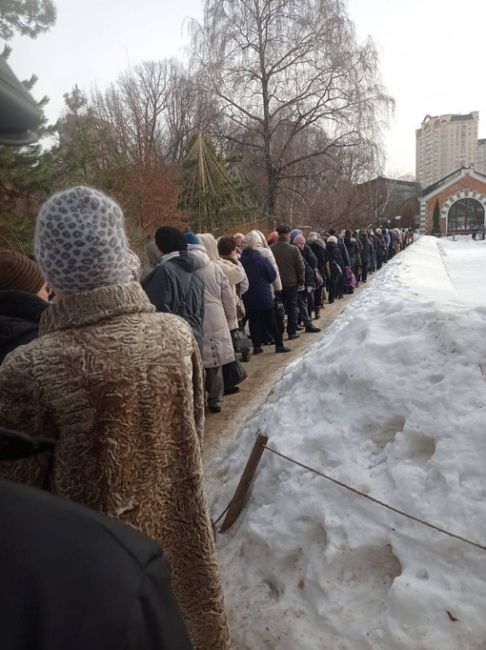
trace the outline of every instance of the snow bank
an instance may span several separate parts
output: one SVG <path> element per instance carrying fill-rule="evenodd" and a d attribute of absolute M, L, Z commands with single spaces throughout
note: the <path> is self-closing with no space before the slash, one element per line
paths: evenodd
<path fill-rule="evenodd" d="M 288 370 L 259 414 L 211 461 L 208 472 L 213 515 L 219 514 L 230 499 L 259 427 L 268 434 L 274 448 L 394 506 L 465 537 L 486 544 L 486 389 L 486 246 L 481 242 L 453 242 L 424 237 L 387 265 L 355 299 L 314 347 Z M 385 510 L 265 451 L 248 506 L 232 529 L 217 539 L 232 635 L 238 649 L 318 650 L 477 650 L 486 648 L 486 553 Z"/>

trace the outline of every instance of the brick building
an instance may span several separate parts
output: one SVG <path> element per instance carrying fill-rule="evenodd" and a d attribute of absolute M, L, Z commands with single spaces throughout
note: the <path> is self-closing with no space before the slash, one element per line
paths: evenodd
<path fill-rule="evenodd" d="M 450 234 L 468 234 L 477 229 L 481 230 L 485 227 L 486 201 L 486 175 L 471 168 L 464 167 L 459 169 L 424 189 L 420 202 L 420 230 L 425 234 L 433 234 L 433 214 L 437 202 L 440 212 L 440 231 L 443 236 Z"/>

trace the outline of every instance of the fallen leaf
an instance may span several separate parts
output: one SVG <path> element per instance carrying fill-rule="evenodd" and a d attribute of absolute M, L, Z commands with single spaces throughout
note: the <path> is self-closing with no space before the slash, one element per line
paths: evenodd
<path fill-rule="evenodd" d="M 445 610 L 449 618 L 452 622 L 457 622 L 459 619 L 454 616 L 449 610 Z"/>
<path fill-rule="evenodd" d="M 302 590 L 303 590 L 305 586 L 305 582 L 304 579 L 300 579 L 299 584 L 298 582 L 298 587 Z"/>

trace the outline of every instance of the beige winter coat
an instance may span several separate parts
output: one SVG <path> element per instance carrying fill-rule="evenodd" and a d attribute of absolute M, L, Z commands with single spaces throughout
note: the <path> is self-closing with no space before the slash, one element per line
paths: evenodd
<path fill-rule="evenodd" d="M 198 270 L 204 282 L 205 288 L 205 308 L 203 328 L 204 332 L 203 363 L 204 368 L 212 368 L 222 366 L 235 360 L 235 355 L 230 332 L 230 325 L 236 321 L 236 308 L 234 298 L 227 279 L 218 264 L 210 259 L 203 245 L 190 246 L 191 252 L 199 256 L 204 263 L 203 267 Z"/>
<path fill-rule="evenodd" d="M 235 308 L 236 309 L 240 299 L 237 294 L 236 289 L 236 285 L 241 284 L 246 282 L 246 290 L 248 287 L 248 281 L 246 277 L 246 273 L 240 262 L 234 263 L 225 259 L 219 258 L 216 262 L 223 272 L 229 284 L 233 297 Z M 229 322 L 230 331 L 238 328 L 237 314 L 235 311 L 235 317 L 233 321 Z"/>
<path fill-rule="evenodd" d="M 184 321 L 173 315 L 156 313 L 138 282 L 64 296 L 62 304 L 52 306 L 44 313 L 40 328 L 40 338 L 10 354 L 0 368 L 0 423 L 7 428 L 57 439 L 57 447 L 51 463 L 44 457 L 1 464 L 0 476 L 36 486 L 48 484 L 51 491 L 117 518 L 159 541 L 171 566 L 174 592 L 182 610 L 195 648 L 201 650 L 227 650 L 229 643 L 222 594 L 204 491 L 201 456 L 204 410 L 201 361 L 196 342 Z"/>

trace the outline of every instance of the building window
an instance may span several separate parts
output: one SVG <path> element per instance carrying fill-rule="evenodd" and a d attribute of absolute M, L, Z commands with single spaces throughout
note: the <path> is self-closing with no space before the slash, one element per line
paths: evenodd
<path fill-rule="evenodd" d="M 471 231 L 473 227 L 483 228 L 485 213 L 484 208 L 480 202 L 475 199 L 467 198 L 463 198 L 455 202 L 451 207 L 448 214 L 448 233 L 459 232 L 467 232 Z"/>

